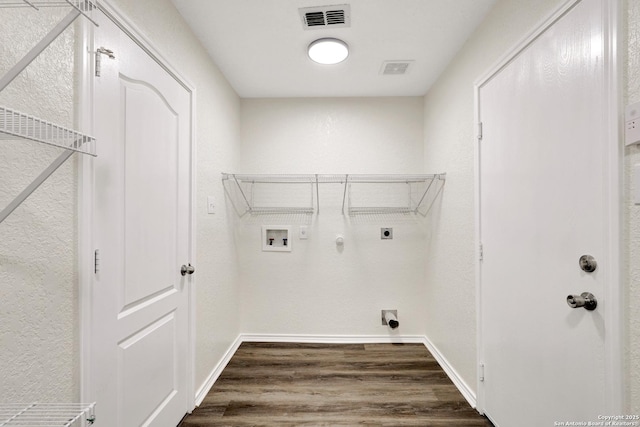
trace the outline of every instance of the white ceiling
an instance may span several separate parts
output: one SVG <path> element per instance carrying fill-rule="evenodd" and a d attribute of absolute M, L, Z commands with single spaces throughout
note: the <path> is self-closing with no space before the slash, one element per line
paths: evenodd
<path fill-rule="evenodd" d="M 423 96 L 484 17 L 496 0 L 236 0 L 172 0 L 235 90 L 242 98 L 271 97 L 399 96 Z M 303 7 L 350 4 L 351 27 L 305 30 L 298 9 Z M 306 52 L 308 44 L 322 37 L 334 37 L 344 40 L 350 47 L 350 56 L 338 65 L 319 65 L 309 59 Z M 414 60 L 406 75 L 384 75 L 380 73 L 383 61 Z"/>

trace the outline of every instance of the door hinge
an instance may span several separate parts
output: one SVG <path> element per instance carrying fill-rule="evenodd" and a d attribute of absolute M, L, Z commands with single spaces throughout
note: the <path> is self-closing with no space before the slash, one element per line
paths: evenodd
<path fill-rule="evenodd" d="M 479 261 L 483 261 L 483 244 L 480 244 L 479 247 L 479 251 L 478 255 L 479 257 Z"/>
<path fill-rule="evenodd" d="M 94 252 L 94 274 L 98 274 L 99 272 L 100 262 L 100 258 L 99 249 L 96 249 Z"/>
<path fill-rule="evenodd" d="M 101 57 L 102 55 L 106 55 L 111 59 L 115 59 L 115 56 L 112 50 L 107 49 L 103 47 L 101 47 L 96 50 L 95 63 L 95 75 L 96 77 L 100 77 L 101 73 Z"/>
<path fill-rule="evenodd" d="M 482 362 L 479 366 L 479 380 L 482 382 L 484 382 L 485 378 L 485 366 Z"/>
<path fill-rule="evenodd" d="M 477 138 L 478 140 L 482 140 L 483 138 L 483 124 L 484 123 L 480 122 L 478 124 L 478 129 Z"/>

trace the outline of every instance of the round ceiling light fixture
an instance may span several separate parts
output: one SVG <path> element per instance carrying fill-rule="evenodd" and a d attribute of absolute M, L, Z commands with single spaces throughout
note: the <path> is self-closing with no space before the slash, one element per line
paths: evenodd
<path fill-rule="evenodd" d="M 311 43 L 308 48 L 308 56 L 315 62 L 321 64 L 330 65 L 339 63 L 343 61 L 348 57 L 349 53 L 347 44 L 341 40 L 333 38 L 322 38 Z"/>

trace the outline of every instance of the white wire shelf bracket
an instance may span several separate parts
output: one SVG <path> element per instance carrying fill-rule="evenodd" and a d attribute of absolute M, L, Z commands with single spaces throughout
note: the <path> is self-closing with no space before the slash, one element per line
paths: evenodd
<path fill-rule="evenodd" d="M 446 173 L 440 174 L 388 175 L 372 175 L 368 174 L 350 175 L 346 178 L 345 188 L 343 194 L 342 211 L 350 216 L 361 215 L 388 214 L 418 214 L 426 216 L 443 187 L 446 179 Z"/>
<path fill-rule="evenodd" d="M 344 186 L 342 193 L 342 213 L 346 215 L 377 214 L 420 214 L 425 216 L 442 189 L 446 178 L 446 174 L 422 174 L 404 175 L 382 174 L 238 174 L 222 173 L 222 181 L 228 196 L 235 192 L 236 197 L 230 199 L 238 201 L 245 213 L 255 214 L 266 213 L 320 213 L 320 192 L 319 188 L 321 184 L 340 184 Z"/>
<path fill-rule="evenodd" d="M 95 420 L 95 403 L 88 404 L 76 403 L 65 403 L 61 404 L 55 403 L 0 404 L 0 427 L 20 427 L 35 426 L 58 427 L 84 427 L 92 425 Z"/>
<path fill-rule="evenodd" d="M 13 200 L 0 212 L 0 224 L 75 152 L 96 156 L 95 138 L 89 136 L 19 112 L 0 106 L 0 139 L 11 139 L 30 140 L 61 148 L 65 150 Z"/>
<path fill-rule="evenodd" d="M 26 114 L 15 111 L 4 107 L 0 107 L 0 139 L 13 139 L 30 140 L 65 149 L 52 163 L 7 206 L 0 213 L 0 224 L 62 164 L 75 152 L 95 156 L 95 139 L 81 133 Z M 71 11 L 63 18 L 28 52 L 10 69 L 0 77 L 0 92 L 4 89 L 63 32 L 77 18 L 82 15 L 98 26 L 89 15 L 98 6 L 95 0 L 38 1 L 34 0 L 0 0 L 0 8 L 30 7 L 37 10 L 41 7 L 71 6 Z"/>
<path fill-rule="evenodd" d="M 238 200 L 237 204 L 242 206 L 241 216 L 247 213 L 252 214 L 311 214 L 317 211 L 314 205 L 314 193 L 315 195 L 315 206 L 319 205 L 317 188 L 318 184 L 318 175 L 312 174 L 295 174 L 251 175 L 222 173 L 222 180 L 226 193 L 231 196 L 233 200 Z"/>
<path fill-rule="evenodd" d="M 61 148 L 74 151 L 93 156 L 96 156 L 95 138 L 81 133 L 23 113 L 0 106 L 0 139 L 21 139 L 34 141 Z"/>
<path fill-rule="evenodd" d="M 82 15 L 97 26 L 97 24 L 90 16 L 90 12 L 97 8 L 95 0 L 68 0 L 63 2 L 31 1 L 0 0 L 0 8 L 31 7 L 35 9 L 39 9 L 39 7 L 56 6 L 70 6 L 71 10 L 63 19 L 28 52 L 8 71 L 0 78 L 0 92 L 4 89 L 63 32 L 77 18 Z"/>

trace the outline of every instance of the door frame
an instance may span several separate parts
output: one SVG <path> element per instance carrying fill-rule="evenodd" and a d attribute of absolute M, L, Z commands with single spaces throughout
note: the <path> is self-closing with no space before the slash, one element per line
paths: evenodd
<path fill-rule="evenodd" d="M 93 402 L 91 369 L 92 363 L 91 347 L 92 315 L 91 308 L 94 273 L 93 192 L 100 190 L 95 188 L 93 157 L 81 156 L 78 162 L 78 262 L 79 340 L 80 399 L 84 402 Z M 186 90 L 190 96 L 190 169 L 191 175 L 189 201 L 191 208 L 189 230 L 190 243 L 189 250 L 189 262 L 195 265 L 196 255 L 195 231 L 196 227 L 196 146 L 196 89 L 161 53 L 136 25 L 117 7 L 109 0 L 100 0 L 98 8 Z M 75 114 L 80 128 L 90 131 L 94 129 L 94 113 L 93 109 L 94 97 L 94 26 L 84 20 L 79 27 L 77 41 L 80 47 L 76 57 L 77 62 L 79 107 Z M 188 333 L 186 393 L 187 397 L 187 412 L 191 412 L 195 407 L 195 341 L 196 319 L 195 314 L 196 277 L 192 275 L 187 289 L 188 295 L 187 313 Z M 98 156 L 100 151 L 98 140 L 97 145 Z"/>
<path fill-rule="evenodd" d="M 611 285 L 606 287 L 604 298 L 608 306 L 605 319 L 607 330 L 604 343 L 605 351 L 605 389 L 607 413 L 623 413 L 625 403 L 623 365 L 623 332 L 622 275 L 621 248 L 622 200 L 622 171 L 623 149 L 621 141 L 622 82 L 619 32 L 621 28 L 621 0 L 602 0 L 603 25 L 605 38 L 604 65 L 605 92 L 606 102 L 604 122 L 607 130 L 607 139 L 601 143 L 607 144 L 609 159 L 607 166 L 608 179 L 606 188 L 609 211 L 609 221 L 607 225 L 611 233 L 608 251 L 611 263 L 611 268 L 605 280 Z M 481 300 L 482 292 L 481 276 L 480 183 L 480 90 L 486 84 L 547 30 L 582 0 L 566 0 L 558 9 L 545 19 L 529 34 L 517 43 L 474 83 L 474 192 L 475 240 L 477 255 L 475 259 L 477 343 L 477 386 L 476 409 L 484 415 L 485 401 L 484 389 L 480 377 L 484 357 L 482 329 L 483 317 Z"/>

